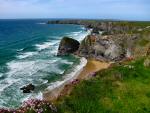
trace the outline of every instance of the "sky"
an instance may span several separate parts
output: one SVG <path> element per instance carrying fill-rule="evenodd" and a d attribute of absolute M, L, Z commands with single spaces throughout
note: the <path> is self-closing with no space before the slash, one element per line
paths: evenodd
<path fill-rule="evenodd" d="M 27 18 L 77 18 L 96 19 L 111 19 L 130 20 L 143 20 L 150 21 L 150 0 L 0 0 L 0 19 L 8 19 Z"/>

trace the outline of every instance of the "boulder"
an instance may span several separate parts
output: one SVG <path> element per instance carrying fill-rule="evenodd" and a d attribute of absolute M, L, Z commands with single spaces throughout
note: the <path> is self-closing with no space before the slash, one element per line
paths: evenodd
<path fill-rule="evenodd" d="M 61 41 L 59 47 L 57 55 L 59 56 L 62 55 L 66 55 L 76 52 L 78 50 L 80 43 L 76 40 L 68 37 L 64 37 Z"/>
<path fill-rule="evenodd" d="M 29 84 L 25 86 L 24 86 L 21 88 L 19 89 L 24 91 L 22 92 L 24 93 L 31 93 L 31 91 L 34 91 L 35 87 L 33 84 Z"/>

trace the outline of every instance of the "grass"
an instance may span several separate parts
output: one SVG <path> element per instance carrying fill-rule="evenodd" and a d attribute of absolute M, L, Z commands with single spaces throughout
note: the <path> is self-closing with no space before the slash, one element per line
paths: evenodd
<path fill-rule="evenodd" d="M 139 40 L 138 44 L 141 46 L 146 46 L 150 41 L 146 39 L 142 38 L 143 39 Z"/>
<path fill-rule="evenodd" d="M 81 82 L 81 83 L 76 86 L 70 95 L 63 98 L 58 105 L 59 111 L 59 113 L 146 113 L 150 112 L 150 68 L 147 68 L 143 66 L 143 60 L 145 59 L 141 59 L 134 62 L 121 65 L 108 69 L 98 73 L 96 77 L 90 80 Z"/>

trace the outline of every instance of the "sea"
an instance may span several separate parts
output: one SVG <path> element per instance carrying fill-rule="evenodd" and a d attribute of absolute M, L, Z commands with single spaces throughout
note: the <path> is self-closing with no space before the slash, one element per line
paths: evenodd
<path fill-rule="evenodd" d="M 57 52 L 59 45 L 61 39 L 66 36 L 73 38 L 81 42 L 90 32 L 85 29 L 83 25 L 79 25 L 49 24 L 45 24 L 49 19 L 9 19 L 7 20 L 0 20 L 0 108 L 16 108 L 20 107 L 23 101 L 33 98 L 42 99 L 42 93 L 45 89 L 50 88 L 50 89 L 54 88 L 64 81 L 66 75 L 72 77 L 74 73 L 81 68 L 85 62 L 84 60 L 71 55 L 67 56 L 58 57 Z M 19 89 L 31 83 L 35 86 L 35 90 L 31 93 L 25 94 Z"/>

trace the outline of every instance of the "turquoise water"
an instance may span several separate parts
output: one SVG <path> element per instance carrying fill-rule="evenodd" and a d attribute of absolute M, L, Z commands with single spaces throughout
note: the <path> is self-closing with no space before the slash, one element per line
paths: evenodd
<path fill-rule="evenodd" d="M 49 25 L 44 23 L 48 20 L 0 20 L 0 107 L 14 108 L 19 107 L 22 102 L 28 98 L 37 98 L 41 97 L 42 93 L 41 92 L 46 88 L 51 85 L 51 83 L 61 79 L 66 71 L 79 64 L 79 59 L 72 57 L 74 56 L 62 57 L 57 57 L 56 55 L 60 40 L 64 36 L 70 36 L 80 41 L 89 33 L 85 30 L 83 26 L 75 25 Z M 35 84 L 36 88 L 34 92 L 30 94 L 23 94 L 19 88 L 30 83 Z"/>

